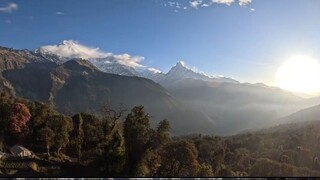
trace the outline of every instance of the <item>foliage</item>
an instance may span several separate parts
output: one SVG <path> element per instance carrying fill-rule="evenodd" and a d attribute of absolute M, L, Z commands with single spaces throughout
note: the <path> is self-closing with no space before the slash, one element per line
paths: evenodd
<path fill-rule="evenodd" d="M 46 127 L 44 128 L 43 128 L 39 131 L 40 139 L 42 141 L 45 143 L 45 146 L 47 150 L 47 155 L 50 156 L 50 147 L 53 146 L 54 142 L 54 138 L 55 134 L 54 133 L 50 128 Z"/>
<path fill-rule="evenodd" d="M 78 162 L 82 161 L 81 160 L 81 157 L 82 153 L 81 153 L 84 136 L 83 125 L 83 119 L 81 113 L 80 113 L 78 114 L 77 114 L 72 117 L 73 125 L 73 133 L 71 133 L 75 136 L 72 138 L 74 138 L 77 154 L 78 158 Z"/>
<path fill-rule="evenodd" d="M 10 120 L 10 129 L 15 133 L 20 133 L 22 130 L 22 128 L 26 127 L 27 122 L 30 120 L 31 116 L 31 115 L 28 108 L 25 104 L 21 103 L 15 103 L 11 111 Z"/>
<path fill-rule="evenodd" d="M 48 118 L 50 118 L 51 119 L 46 122 L 47 128 L 51 129 L 54 134 L 53 141 L 54 142 L 53 144 L 57 154 L 60 154 L 62 148 L 66 147 L 68 145 L 69 141 L 69 134 L 72 130 L 72 122 L 71 118 L 63 115 L 54 115 Z"/>
<path fill-rule="evenodd" d="M 171 137 L 169 120 L 162 120 L 154 130 L 150 125 L 150 116 L 145 111 L 143 106 L 134 106 L 125 118 L 122 106 L 116 110 L 107 105 L 103 106 L 101 115 L 81 112 L 71 117 L 58 113 L 52 106 L 41 102 L 33 102 L 25 99 L 17 98 L 6 93 L 0 91 L 0 150 L 6 152 L 13 145 L 18 143 L 38 154 L 46 153 L 48 159 L 56 159 L 66 173 L 68 168 L 85 168 L 77 172 L 90 171 L 89 175 L 114 176 L 144 176 L 148 177 L 161 176 L 166 177 L 179 176 L 183 177 L 190 176 L 204 177 L 217 176 L 235 176 L 239 177 L 244 176 L 320 176 L 320 155 L 319 150 L 320 134 L 320 121 L 314 121 L 306 123 L 286 125 L 252 133 L 246 133 L 228 137 L 206 136 L 200 134 L 176 137 Z M 67 159 L 74 158 L 79 160 L 73 162 L 73 166 L 60 162 L 61 157 Z"/>
<path fill-rule="evenodd" d="M 145 152 L 147 148 L 147 143 L 149 142 L 150 138 L 150 131 L 149 116 L 148 114 L 144 112 L 144 107 L 142 106 L 135 106 L 128 115 L 124 123 L 124 133 L 126 152 L 127 165 L 127 169 L 130 174 L 135 174 L 137 165 L 142 158 L 142 156 Z"/>
<path fill-rule="evenodd" d="M 159 169 L 159 175 L 162 176 L 184 176 L 182 177 L 191 176 L 196 176 L 198 172 L 200 169 L 200 165 L 198 161 L 197 160 L 198 152 L 195 146 L 192 142 L 185 140 L 181 140 L 183 141 L 179 141 L 171 143 L 167 146 L 165 148 L 161 155 L 161 159 L 162 161 L 161 165 Z"/>

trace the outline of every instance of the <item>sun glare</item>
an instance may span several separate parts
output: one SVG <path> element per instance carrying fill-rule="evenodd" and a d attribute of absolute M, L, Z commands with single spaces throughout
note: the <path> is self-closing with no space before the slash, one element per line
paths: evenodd
<path fill-rule="evenodd" d="M 279 87 L 283 89 L 295 92 L 311 94 L 320 93 L 320 63 L 316 60 L 310 57 L 301 55 L 297 55 L 292 57 L 287 60 L 281 65 L 277 71 L 276 76 L 276 82 Z"/>

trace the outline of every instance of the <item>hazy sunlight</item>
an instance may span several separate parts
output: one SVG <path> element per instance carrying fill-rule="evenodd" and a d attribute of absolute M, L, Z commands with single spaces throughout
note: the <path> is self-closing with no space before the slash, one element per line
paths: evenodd
<path fill-rule="evenodd" d="M 319 80 L 320 74 L 320 63 L 316 60 L 310 57 L 302 55 L 298 55 L 292 57 L 287 60 L 281 65 L 277 71 L 276 76 L 276 82 L 279 87 L 287 90 L 297 92 L 311 94 L 316 93 L 320 91 L 320 84 Z"/>

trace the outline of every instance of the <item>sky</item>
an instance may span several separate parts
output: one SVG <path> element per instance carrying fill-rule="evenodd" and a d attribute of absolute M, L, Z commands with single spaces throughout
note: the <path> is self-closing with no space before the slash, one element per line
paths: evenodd
<path fill-rule="evenodd" d="M 56 45 L 67 39 L 87 47 L 99 48 L 99 52 L 103 52 L 121 55 L 127 54 L 129 58 L 136 58 L 136 62 L 147 67 L 153 67 L 165 72 L 169 70 L 177 61 L 183 60 L 190 67 L 211 75 L 222 75 L 234 78 L 242 82 L 261 82 L 272 85 L 277 70 L 285 60 L 292 56 L 300 54 L 309 56 L 320 60 L 320 0 L 183 0 L 179 1 L 171 0 L 56 0 L 0 0 L 0 45 L 17 49 L 34 49 L 47 45 Z"/>

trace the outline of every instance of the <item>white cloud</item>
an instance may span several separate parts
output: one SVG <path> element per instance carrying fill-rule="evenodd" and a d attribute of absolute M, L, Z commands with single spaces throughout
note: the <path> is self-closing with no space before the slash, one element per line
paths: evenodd
<path fill-rule="evenodd" d="M 213 3 L 222 4 L 224 4 L 229 6 L 235 1 L 233 0 L 212 0 Z"/>
<path fill-rule="evenodd" d="M 178 8 L 179 10 L 180 6 L 179 2 L 176 2 L 176 8 Z"/>
<path fill-rule="evenodd" d="M 8 5 L 4 7 L 0 7 L 0 12 L 7 13 L 11 13 L 16 10 L 18 10 L 18 5 L 15 3 L 9 3 Z"/>
<path fill-rule="evenodd" d="M 189 2 L 191 7 L 194 8 L 198 8 L 198 6 L 200 6 L 202 2 L 202 0 L 194 0 Z"/>
<path fill-rule="evenodd" d="M 110 55 L 116 58 L 115 59 L 118 63 L 129 66 L 130 67 L 136 68 L 139 67 L 145 67 L 145 66 L 140 64 L 141 61 L 144 60 L 144 57 L 138 56 L 132 56 L 128 54 L 124 54 L 120 55 Z"/>
<path fill-rule="evenodd" d="M 167 3 L 170 4 L 168 5 L 172 7 L 176 5 L 176 2 L 171 1 Z"/>
<path fill-rule="evenodd" d="M 59 11 L 55 13 L 57 14 L 55 15 L 64 15 L 66 13 Z"/>
<path fill-rule="evenodd" d="M 148 70 L 155 74 L 159 73 L 163 72 L 155 68 L 148 68 Z"/>
<path fill-rule="evenodd" d="M 237 1 L 240 7 L 245 7 L 251 3 L 252 3 L 253 0 L 190 0 L 188 6 L 186 3 L 182 2 L 170 1 L 166 3 L 164 3 L 164 6 L 169 6 L 178 9 L 183 9 L 185 10 L 190 8 L 188 7 L 195 9 L 209 7 L 215 4 L 223 4 L 229 6 L 230 6 L 235 2 Z M 254 11 L 253 7 L 249 10 Z"/>
<path fill-rule="evenodd" d="M 253 8 L 251 8 L 250 11 L 255 11 L 255 9 Z"/>
<path fill-rule="evenodd" d="M 144 57 L 138 56 L 132 56 L 128 54 L 124 53 L 126 54 L 115 55 L 111 53 L 105 52 L 100 51 L 99 48 L 94 48 L 83 45 L 76 41 L 70 40 L 64 40 L 63 42 L 58 45 L 49 45 L 43 46 L 39 49 L 45 52 L 50 52 L 59 56 L 62 57 L 70 59 L 75 58 L 92 59 L 103 58 L 108 61 L 111 62 L 117 62 L 120 64 L 126 65 L 130 67 L 136 68 L 141 67 L 146 67 L 144 66 L 139 63 L 144 59 Z"/>
<path fill-rule="evenodd" d="M 251 3 L 253 1 L 251 0 L 239 0 L 239 5 L 241 6 L 245 6 Z"/>
<path fill-rule="evenodd" d="M 92 48 L 81 44 L 75 41 L 71 40 L 64 40 L 63 42 L 58 45 L 52 45 L 42 46 L 41 49 L 44 50 L 48 51 L 52 53 L 62 57 L 73 58 L 81 58 L 85 59 L 96 58 L 101 58 L 106 56 L 110 54 L 102 52 L 98 49 L 100 48 Z"/>

